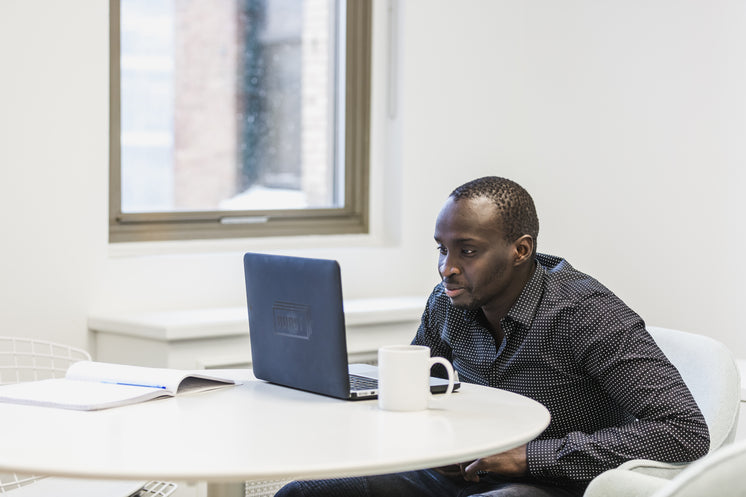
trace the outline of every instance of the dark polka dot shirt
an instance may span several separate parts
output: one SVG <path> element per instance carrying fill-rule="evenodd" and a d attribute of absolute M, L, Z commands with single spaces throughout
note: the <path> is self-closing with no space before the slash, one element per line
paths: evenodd
<path fill-rule="evenodd" d="M 527 446 L 529 473 L 534 477 L 560 483 L 584 484 L 601 472 L 634 458 L 643 458 L 669 462 L 691 461 L 705 454 L 709 448 L 709 433 L 703 417 L 677 370 L 665 357 L 646 330 L 642 319 L 598 281 L 576 270 L 565 259 L 539 254 L 535 272 L 509 313 L 501 322 L 505 337 L 499 345 L 485 326 L 481 310 L 463 310 L 452 306 L 441 284 L 436 287 L 429 298 L 414 343 L 430 346 L 432 355 L 443 356 L 451 361 L 463 381 L 504 389 L 535 399 L 551 412 L 551 422 L 545 431 Z"/>

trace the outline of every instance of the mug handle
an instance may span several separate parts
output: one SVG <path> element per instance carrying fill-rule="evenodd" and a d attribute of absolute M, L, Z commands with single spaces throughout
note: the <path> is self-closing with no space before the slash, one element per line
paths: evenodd
<path fill-rule="evenodd" d="M 431 357 L 429 361 L 430 369 L 436 364 L 440 364 L 444 366 L 448 374 L 448 385 L 447 389 L 445 393 L 438 396 L 442 399 L 449 396 L 453 392 L 454 384 L 454 377 L 455 377 L 453 368 L 450 362 L 446 359 L 442 357 L 436 356 L 435 357 Z M 431 399 L 437 399 L 432 393 L 428 391 Z"/>

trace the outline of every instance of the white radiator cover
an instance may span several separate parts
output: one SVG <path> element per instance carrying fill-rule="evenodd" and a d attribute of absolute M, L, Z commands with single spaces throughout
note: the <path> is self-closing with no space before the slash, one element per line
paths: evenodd
<path fill-rule="evenodd" d="M 250 367 L 251 361 L 249 341 L 248 315 L 245 307 L 217 308 L 135 312 L 94 313 L 89 316 L 88 323 L 94 359 L 107 362 L 123 362 L 136 365 L 190 369 L 238 368 Z M 369 362 L 374 359 L 378 348 L 384 345 L 409 343 L 416 332 L 425 302 L 424 297 L 397 297 L 387 298 L 346 300 L 344 305 L 347 330 L 348 353 L 352 362 Z"/>

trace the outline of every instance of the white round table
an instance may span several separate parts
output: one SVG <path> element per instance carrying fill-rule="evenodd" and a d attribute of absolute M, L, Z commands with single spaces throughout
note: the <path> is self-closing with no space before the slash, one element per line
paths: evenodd
<path fill-rule="evenodd" d="M 549 423 L 549 412 L 537 402 L 506 391 L 467 384 L 448 399 L 439 399 L 426 411 L 407 413 L 380 411 L 376 401 L 342 401 L 248 379 L 243 385 L 100 411 L 86 412 L 0 403 L 0 418 L 3 422 L 0 470 L 49 475 L 93 478 L 148 479 L 221 482 L 262 479 L 317 478 L 378 474 L 431 467 L 471 460 L 515 447 L 537 437 Z"/>

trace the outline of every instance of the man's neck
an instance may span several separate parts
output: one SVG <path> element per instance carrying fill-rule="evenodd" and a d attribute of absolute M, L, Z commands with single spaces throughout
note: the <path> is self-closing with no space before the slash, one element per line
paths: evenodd
<path fill-rule="evenodd" d="M 485 318 L 490 329 L 497 340 L 498 336 L 502 340 L 503 333 L 501 323 L 502 319 L 506 316 L 512 308 L 535 271 L 536 266 L 536 262 L 532 260 L 516 274 L 516 278 L 506 290 L 504 297 L 497 301 L 489 304 L 482 307 L 482 311 Z"/>

